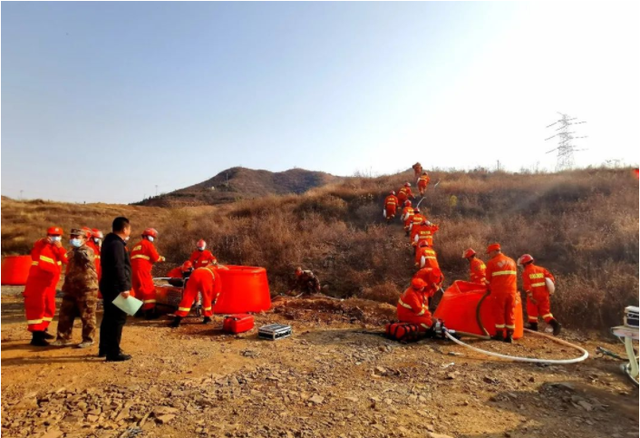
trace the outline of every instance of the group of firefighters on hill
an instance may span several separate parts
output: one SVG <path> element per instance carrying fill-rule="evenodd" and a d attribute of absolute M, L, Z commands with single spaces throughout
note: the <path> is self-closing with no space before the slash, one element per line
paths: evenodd
<path fill-rule="evenodd" d="M 550 296 L 554 291 L 555 278 L 547 269 L 535 265 L 532 255 L 526 254 L 522 255 L 517 262 L 503 254 L 500 244 L 495 243 L 488 246 L 486 252 L 490 259 L 486 265 L 471 247 L 464 251 L 461 257 L 469 261 L 469 281 L 487 287 L 490 292 L 490 301 L 494 314 L 496 334 L 491 339 L 512 343 L 515 326 L 515 312 L 517 289 L 517 265 L 522 267 L 523 288 L 527 297 L 528 328 L 538 330 L 538 316 L 553 328 L 553 334 L 558 335 L 562 327 L 553 316 L 550 309 Z M 440 268 L 434 246 L 434 235 L 439 229 L 438 225 L 431 223 L 418 207 L 413 207 L 411 200 L 415 198 L 411 191 L 411 185 L 408 181 L 398 192 L 391 191 L 384 201 L 383 214 L 389 224 L 397 216 L 399 206 L 403 207 L 400 217 L 415 253 L 415 267 L 417 271 L 412 278 L 410 287 L 399 297 L 397 308 L 397 315 L 400 322 L 416 325 L 420 332 L 427 333 L 433 330 L 434 324 L 428 303 L 438 291 L 442 291 L 444 276 Z M 423 198 L 430 180 L 427 172 L 423 170 L 421 164 L 417 163 L 413 166 L 420 193 Z"/>

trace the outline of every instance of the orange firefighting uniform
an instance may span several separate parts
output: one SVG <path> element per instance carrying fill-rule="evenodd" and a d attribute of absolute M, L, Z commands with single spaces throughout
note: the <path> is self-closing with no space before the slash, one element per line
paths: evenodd
<path fill-rule="evenodd" d="M 476 257 L 474 257 L 470 263 L 470 282 L 485 285 L 486 283 L 486 266 L 483 261 Z"/>
<path fill-rule="evenodd" d="M 401 296 L 398 301 L 397 308 L 398 321 L 418 325 L 421 332 L 427 331 L 432 325 L 432 317 L 428 307 L 428 300 L 438 289 L 428 286 L 421 291 L 416 290 L 410 286 Z"/>
<path fill-rule="evenodd" d="M 434 281 L 438 287 L 439 288 L 442 284 L 444 280 L 444 276 L 439 268 L 435 269 L 431 267 L 424 267 L 419 270 L 414 274 L 414 278 L 420 278 L 428 284 Z M 437 278 L 439 276 L 439 280 L 435 281 L 435 278 L 433 272 Z"/>
<path fill-rule="evenodd" d="M 426 192 L 427 186 L 428 185 L 430 181 L 430 177 L 427 175 L 421 175 L 417 183 L 420 194 L 422 195 Z"/>
<path fill-rule="evenodd" d="M 421 241 L 426 241 L 429 246 L 433 246 L 433 238 L 435 233 L 439 230 L 439 225 L 423 223 L 417 226 L 413 225 L 412 232 L 413 236 L 412 245 L 417 247 Z"/>
<path fill-rule="evenodd" d="M 500 253 L 489 261 L 486 266 L 486 281 L 491 292 L 493 307 L 496 322 L 495 326 L 498 331 L 505 329 L 510 330 L 515 330 L 515 308 L 517 289 L 517 269 L 514 260 Z"/>
<path fill-rule="evenodd" d="M 95 264 L 96 270 L 98 277 L 98 281 L 100 281 L 101 277 L 101 261 L 100 248 L 92 239 L 88 239 L 90 240 L 87 240 L 86 245 L 91 248 L 94 252 L 95 256 Z M 99 290 L 98 293 L 98 298 L 102 300 L 102 295 Z"/>
<path fill-rule="evenodd" d="M 398 198 L 394 195 L 388 195 L 385 199 L 384 204 L 385 218 L 390 219 L 395 217 L 399 203 Z"/>
<path fill-rule="evenodd" d="M 413 165 L 412 168 L 414 171 L 414 176 L 417 178 L 422 174 L 423 170 L 423 168 L 421 164 L 419 163 L 417 163 Z"/>
<path fill-rule="evenodd" d="M 412 207 L 404 207 L 403 211 L 404 223 L 404 227 L 405 231 L 409 231 L 409 228 L 412 222 L 412 219 L 415 213 L 414 208 Z"/>
<path fill-rule="evenodd" d="M 437 253 L 433 248 L 426 246 L 416 248 L 415 263 L 416 267 L 422 268 L 426 267 L 439 270 L 439 264 L 437 258 Z"/>
<path fill-rule="evenodd" d="M 217 265 L 217 259 L 210 251 L 206 249 L 202 251 L 198 250 L 193 251 L 190 258 L 190 261 L 193 265 L 194 269 L 207 266 L 211 264 L 212 265 Z"/>
<path fill-rule="evenodd" d="M 403 186 L 397 193 L 397 197 L 400 203 L 404 203 L 407 199 L 415 198 L 412 192 L 410 187 L 405 187 Z"/>
<path fill-rule="evenodd" d="M 153 264 L 164 259 L 158 253 L 153 243 L 145 239 L 143 239 L 134 246 L 130 254 L 132 273 L 132 294 L 144 302 L 142 308 L 144 310 L 154 309 L 156 302 L 156 292 L 151 273 Z"/>
<path fill-rule="evenodd" d="M 213 315 L 213 306 L 217 300 L 220 292 L 216 285 L 217 281 L 216 268 L 211 265 L 196 269 L 191 274 L 184 290 L 183 296 L 175 315 L 181 317 L 186 317 L 191 309 L 194 302 L 198 297 L 199 291 L 202 295 L 202 299 L 203 315 L 209 317 Z"/>
<path fill-rule="evenodd" d="M 29 331 L 45 331 L 55 315 L 55 299 L 56 287 L 60 277 L 62 263 L 67 264 L 66 250 L 62 247 L 58 248 L 44 239 L 36 242 L 31 252 L 32 262 L 23 294 L 25 301 L 25 311 Z"/>
<path fill-rule="evenodd" d="M 410 238 L 411 242 L 413 242 L 416 234 L 418 226 L 424 222 L 428 220 L 426 218 L 423 214 L 419 213 L 414 213 L 409 224 Z"/>
<path fill-rule="evenodd" d="M 529 323 L 537 323 L 539 314 L 547 324 L 554 318 L 550 310 L 550 295 L 545 282 L 545 278 L 550 278 L 555 284 L 555 279 L 549 271 L 542 267 L 537 266 L 531 263 L 524 267 L 523 276 L 523 288 L 527 295 L 527 311 Z"/>

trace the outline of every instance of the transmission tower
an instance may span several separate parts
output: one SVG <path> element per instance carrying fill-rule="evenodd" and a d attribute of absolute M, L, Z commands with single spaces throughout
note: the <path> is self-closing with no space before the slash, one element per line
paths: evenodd
<path fill-rule="evenodd" d="M 556 129 L 556 133 L 552 136 L 544 140 L 546 141 L 554 138 L 558 138 L 558 146 L 546 153 L 557 151 L 557 156 L 556 171 L 571 169 L 574 164 L 574 152 L 581 151 L 585 149 L 578 149 L 573 145 L 572 140 L 586 138 L 586 136 L 574 137 L 575 131 L 571 131 L 571 126 L 587 123 L 583 121 L 576 122 L 577 118 L 571 118 L 568 114 L 560 113 L 561 118 L 546 127 L 549 128 L 559 125 Z"/>

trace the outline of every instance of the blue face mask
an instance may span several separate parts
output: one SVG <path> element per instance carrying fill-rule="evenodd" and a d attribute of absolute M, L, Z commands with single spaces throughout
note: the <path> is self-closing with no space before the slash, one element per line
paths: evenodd
<path fill-rule="evenodd" d="M 74 247 L 77 248 L 81 246 L 82 244 L 82 243 L 81 239 L 75 238 L 71 239 L 70 239 L 69 243 Z"/>

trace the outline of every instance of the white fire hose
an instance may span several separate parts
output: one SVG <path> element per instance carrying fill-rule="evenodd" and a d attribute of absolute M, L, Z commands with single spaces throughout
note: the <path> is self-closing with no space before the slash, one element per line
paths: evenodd
<path fill-rule="evenodd" d="M 583 348 L 569 342 L 541 333 L 527 329 L 523 329 L 528 333 L 547 338 L 555 342 L 575 349 L 583 353 L 581 356 L 573 359 L 546 359 L 521 357 L 503 354 L 489 351 L 478 348 L 465 343 L 453 336 L 457 332 L 454 330 L 444 329 L 443 331 L 445 336 L 450 340 L 457 344 L 483 354 L 500 358 L 512 361 L 533 363 L 556 364 L 572 364 L 581 362 L 585 360 L 589 357 L 589 353 Z"/>

